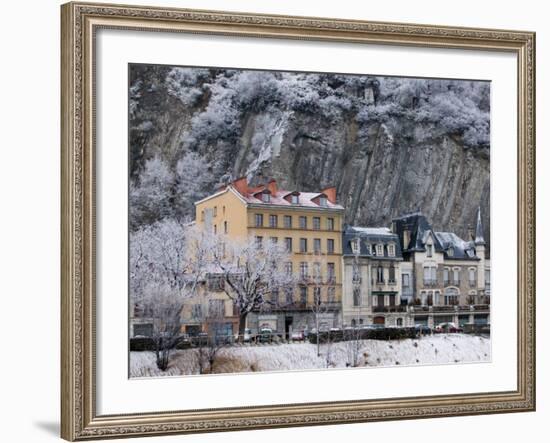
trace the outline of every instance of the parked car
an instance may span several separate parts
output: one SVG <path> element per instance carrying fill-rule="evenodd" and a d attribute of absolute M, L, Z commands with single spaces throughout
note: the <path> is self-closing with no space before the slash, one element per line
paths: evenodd
<path fill-rule="evenodd" d="M 434 331 L 437 333 L 463 333 L 463 328 L 459 327 L 454 323 L 450 322 L 445 322 L 447 323 L 441 323 L 436 326 Z"/>
<path fill-rule="evenodd" d="M 196 336 L 191 339 L 191 344 L 194 346 L 204 346 L 208 344 L 208 334 L 205 332 L 199 332 Z"/>
<path fill-rule="evenodd" d="M 243 342 L 248 343 L 254 341 L 254 336 L 250 328 L 245 328 L 242 339 Z M 234 338 L 235 341 L 238 342 L 240 337 L 239 338 L 239 334 L 237 333 Z"/>
<path fill-rule="evenodd" d="M 425 335 L 429 335 L 432 334 L 432 329 L 426 325 L 420 324 L 415 324 L 415 330 L 417 334 Z"/>
<path fill-rule="evenodd" d="M 303 341 L 305 338 L 305 332 L 302 330 L 295 330 L 297 331 L 292 331 L 290 335 L 290 339 L 294 341 Z"/>
<path fill-rule="evenodd" d="M 273 330 L 268 328 L 262 328 L 264 329 L 260 329 L 258 336 L 258 341 L 261 343 L 269 343 L 272 341 L 273 337 Z"/>

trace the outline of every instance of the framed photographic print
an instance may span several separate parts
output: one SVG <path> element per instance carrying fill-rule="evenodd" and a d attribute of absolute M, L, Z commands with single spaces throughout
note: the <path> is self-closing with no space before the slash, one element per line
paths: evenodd
<path fill-rule="evenodd" d="M 82 3 L 67 3 L 62 9 L 62 437 L 68 440 L 326 424 L 535 410 L 535 102 L 535 35 L 527 32 Z"/>

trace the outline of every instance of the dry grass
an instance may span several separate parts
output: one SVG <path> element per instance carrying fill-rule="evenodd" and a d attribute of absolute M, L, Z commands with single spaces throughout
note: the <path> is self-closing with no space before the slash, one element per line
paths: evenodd
<path fill-rule="evenodd" d="M 224 373 L 252 372 L 254 372 L 257 370 L 255 362 L 249 363 L 245 360 L 239 357 L 228 353 L 224 353 L 217 356 L 214 362 L 211 372 L 215 374 Z"/>

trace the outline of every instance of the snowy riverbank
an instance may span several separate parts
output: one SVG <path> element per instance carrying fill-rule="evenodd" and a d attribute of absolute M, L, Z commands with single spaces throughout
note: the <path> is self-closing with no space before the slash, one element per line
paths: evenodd
<path fill-rule="evenodd" d="M 306 343 L 252 346 L 248 345 L 229 347 L 219 351 L 213 372 L 218 373 L 301 370 L 342 367 L 349 366 L 354 359 L 357 366 L 364 367 L 373 367 L 403 365 L 428 365 L 483 362 L 490 362 L 491 354 L 490 338 L 458 334 L 442 334 L 418 339 L 408 339 L 396 341 L 365 340 L 357 343 L 357 347 L 353 349 L 353 342 L 342 342 L 321 346 L 321 356 L 317 357 L 317 348 L 315 344 Z M 130 352 L 130 377 L 170 376 L 198 374 L 198 354 L 196 349 L 173 351 L 168 370 L 164 372 L 156 369 L 154 352 Z"/>

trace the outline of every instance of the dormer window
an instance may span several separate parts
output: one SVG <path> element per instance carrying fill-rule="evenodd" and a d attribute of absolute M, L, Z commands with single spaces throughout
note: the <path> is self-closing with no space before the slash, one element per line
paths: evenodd
<path fill-rule="evenodd" d="M 297 194 L 293 194 L 291 197 L 291 203 L 294 204 L 298 204 L 299 202 L 299 196 Z"/>
<path fill-rule="evenodd" d="M 267 203 L 269 203 L 271 195 L 270 195 L 269 191 L 262 193 L 262 202 Z"/>
<path fill-rule="evenodd" d="M 454 255 L 454 249 L 453 247 L 449 247 L 447 251 L 447 253 L 449 257 L 453 257 Z"/>
<path fill-rule="evenodd" d="M 395 245 L 393 243 L 389 243 L 391 244 L 388 244 L 388 256 L 390 257 L 394 257 L 395 255 Z"/>
<path fill-rule="evenodd" d="M 382 244 L 377 244 L 376 247 L 376 255 L 379 256 L 384 256 L 384 245 Z"/>
<path fill-rule="evenodd" d="M 428 257 L 432 257 L 433 255 L 433 246 L 432 244 L 428 244 L 427 246 L 426 244 L 426 256 Z"/>
<path fill-rule="evenodd" d="M 322 207 L 327 207 L 328 205 L 328 201 L 326 196 L 321 196 L 319 200 L 319 205 Z"/>

